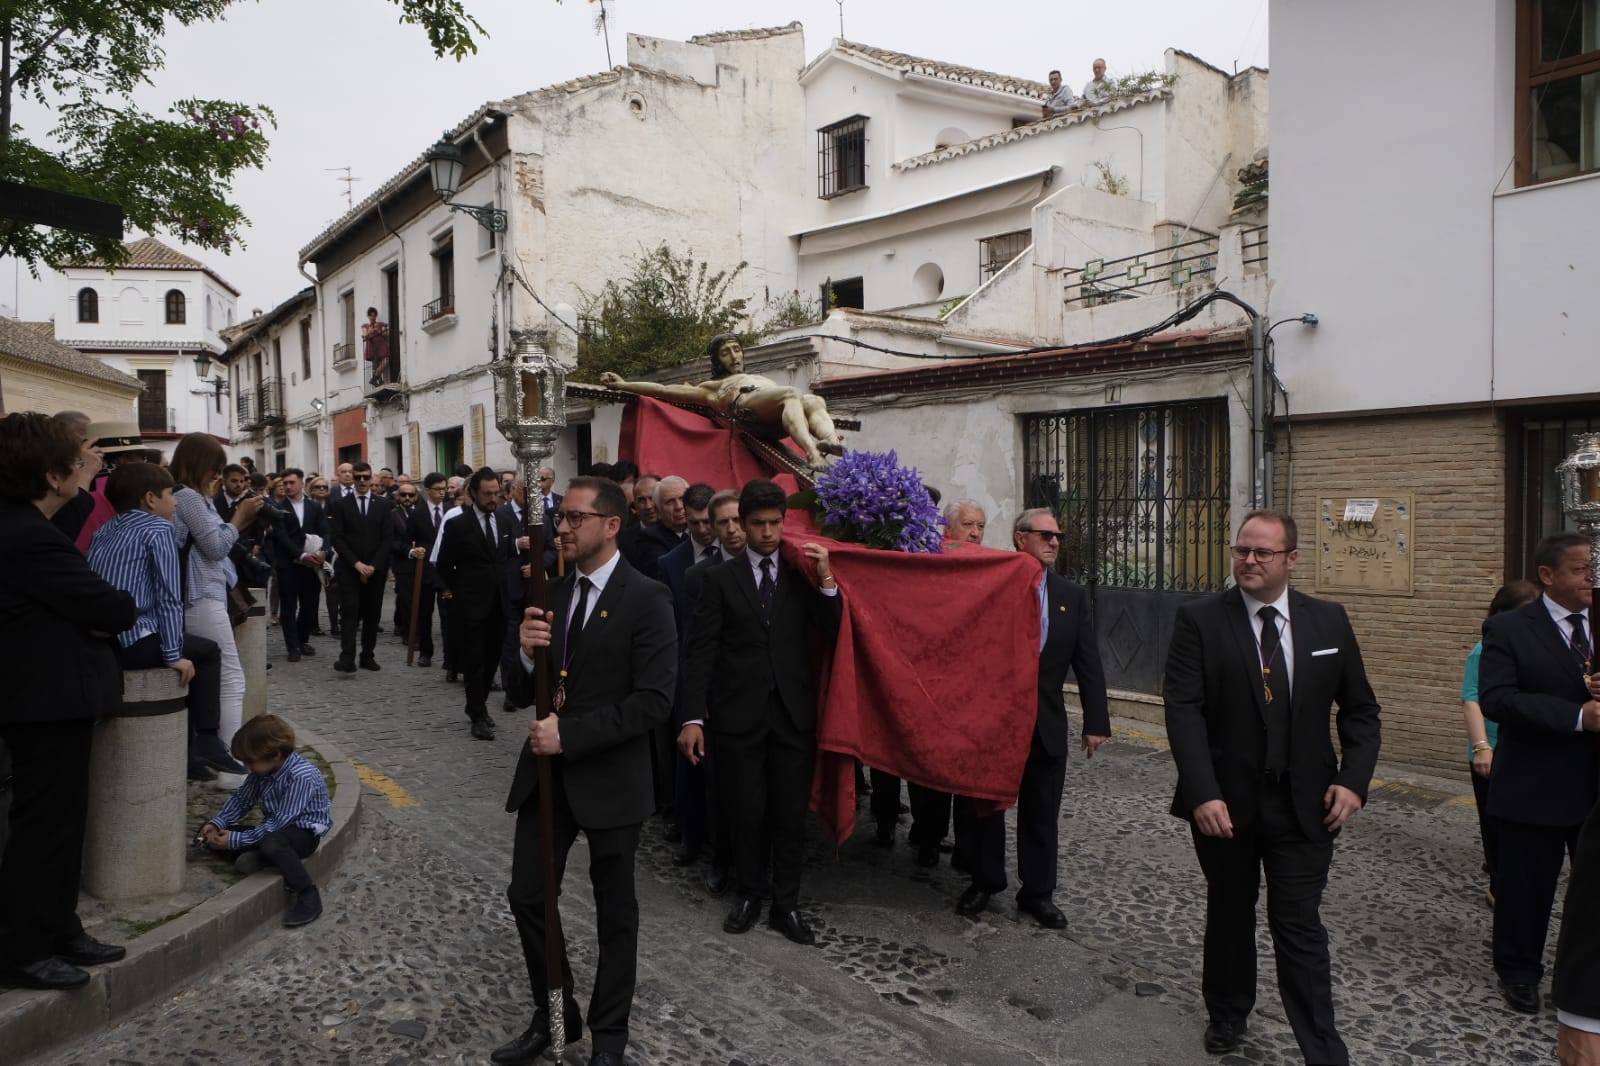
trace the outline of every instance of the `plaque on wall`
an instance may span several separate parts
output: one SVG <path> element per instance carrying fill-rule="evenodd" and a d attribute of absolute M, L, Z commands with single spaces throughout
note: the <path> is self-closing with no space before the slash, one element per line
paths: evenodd
<path fill-rule="evenodd" d="M 1411 494 L 1374 497 L 1324 497 L 1320 499 L 1314 554 L 1316 562 L 1316 589 L 1320 592 L 1348 592 L 1404 596 L 1413 596 L 1414 514 Z"/>

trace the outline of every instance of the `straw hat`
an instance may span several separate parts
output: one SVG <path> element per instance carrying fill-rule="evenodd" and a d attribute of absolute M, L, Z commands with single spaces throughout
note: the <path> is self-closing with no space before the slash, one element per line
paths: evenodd
<path fill-rule="evenodd" d="M 129 452 L 142 452 L 159 454 L 159 451 L 144 444 L 139 426 L 135 422 L 119 421 L 90 423 L 85 436 L 94 441 L 103 456 Z"/>

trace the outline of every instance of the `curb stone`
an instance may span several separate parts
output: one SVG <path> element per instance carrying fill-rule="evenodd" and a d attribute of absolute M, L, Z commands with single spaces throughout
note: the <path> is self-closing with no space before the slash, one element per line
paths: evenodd
<path fill-rule="evenodd" d="M 84 988 L 70 992 L 12 990 L 0 994 L 0 1063 L 20 1062 L 55 1045 L 110 1026 L 152 1002 L 165 997 L 226 956 L 229 946 L 244 942 L 277 921 L 285 907 L 280 875 L 274 869 L 254 873 L 173 920 L 132 940 L 124 961 L 88 969 L 92 979 Z M 332 771 L 335 784 L 331 802 L 334 826 L 304 864 L 320 886 L 326 884 L 354 842 L 361 811 L 361 782 L 347 757 L 322 738 L 295 725 L 298 746 L 315 748 Z"/>

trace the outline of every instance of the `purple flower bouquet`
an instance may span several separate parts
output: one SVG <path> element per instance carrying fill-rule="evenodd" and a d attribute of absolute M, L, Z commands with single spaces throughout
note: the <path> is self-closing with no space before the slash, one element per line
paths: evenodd
<path fill-rule="evenodd" d="M 791 499 L 791 505 L 813 510 L 825 536 L 878 549 L 920 553 L 940 553 L 942 542 L 942 522 L 937 508 L 915 469 L 900 466 L 895 452 L 881 453 L 851 451 L 829 465 L 817 478 L 814 488 Z"/>

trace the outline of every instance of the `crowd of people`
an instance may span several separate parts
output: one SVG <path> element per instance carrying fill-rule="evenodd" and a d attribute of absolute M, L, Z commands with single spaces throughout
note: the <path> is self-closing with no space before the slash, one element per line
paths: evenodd
<path fill-rule="evenodd" d="M 173 668 L 190 691 L 190 775 L 237 791 L 202 829 L 199 841 L 246 871 L 272 866 L 291 890 L 285 925 L 314 921 L 323 904 L 302 863 L 332 823 L 322 776 L 295 753 L 292 727 L 271 715 L 241 723 L 243 683 L 229 609 L 242 584 L 271 583 L 288 664 L 314 658 L 324 595 L 340 673 L 377 670 L 385 588 L 394 580 L 393 629 L 418 667 L 433 668 L 437 613 L 446 683 L 461 683 L 468 736 L 492 740 L 491 693 L 503 689 L 502 712 L 528 707 L 545 688 L 555 712 L 531 719 L 505 807 L 517 815 L 509 896 L 536 1004 L 527 1029 L 492 1053 L 494 1063 L 531 1063 L 551 1045 L 538 757 L 550 756 L 557 878 L 579 833 L 588 839 L 599 948 L 590 1003 L 580 1009 L 567 960 L 560 997 L 567 1040 L 589 1030 L 596 1064 L 616 1066 L 628 1042 L 640 929 L 633 868 L 643 826 L 661 817 L 680 866 L 702 865 L 705 890 L 729 901 L 720 929 L 741 936 L 759 921 L 800 946 L 816 942 L 800 903 L 808 803 L 817 753 L 818 681 L 809 649 L 837 633 L 846 600 L 821 539 L 784 546 L 787 493 L 766 478 L 724 487 L 602 462 L 558 491 L 551 467 L 530 487 L 513 471 L 459 468 L 413 480 L 351 460 L 328 479 L 293 468 L 262 476 L 202 434 L 184 438 L 163 466 L 128 426 L 94 426 L 68 412 L 0 419 L 0 539 L 18 563 L 0 582 L 0 642 L 21 661 L 61 667 L 13 671 L 19 687 L 0 713 L 0 734 L 16 763 L 10 842 L 0 863 L 0 960 L 13 984 L 70 989 L 87 979 L 81 967 L 120 959 L 123 949 L 86 936 L 75 914 L 92 722 L 117 708 L 117 670 Z M 1170 813 L 1187 822 L 1207 890 L 1202 979 L 1209 1053 L 1239 1048 L 1256 998 L 1255 908 L 1262 881 L 1284 1008 L 1307 1063 L 1349 1063 L 1334 1020 L 1331 960 L 1319 909 L 1339 831 L 1364 807 L 1380 745 L 1380 711 L 1344 608 L 1292 590 L 1298 529 L 1288 513 L 1247 514 L 1232 545 L 1234 587 L 1178 610 L 1164 679 L 1167 731 L 1179 775 Z M 1584 615 L 1589 605 L 1588 541 L 1559 533 L 1536 550 L 1537 583 L 1511 583 L 1496 596 L 1462 693 L 1495 919 L 1493 961 L 1511 1007 L 1538 1011 L 1544 943 L 1563 855 L 1574 857 L 1573 893 L 1597 891 L 1600 700 Z M 1048 930 L 1069 924 L 1056 902 L 1058 834 L 1070 737 L 1063 687 L 1074 679 L 1083 716 L 1077 744 L 1089 758 L 1111 737 L 1108 695 L 1086 589 L 1056 572 L 1063 533 L 1052 510 L 1034 507 L 1009 522 L 1009 547 L 1037 561 L 1038 687 L 1028 754 L 1017 789 L 1015 858 L 1008 860 L 1003 812 L 910 782 L 867 767 L 875 844 L 894 847 L 905 812 L 917 864 L 950 863 L 970 877 L 955 911 L 978 916 L 1016 873 L 1015 907 Z M 1565 1063 L 1590 1062 L 1600 1038 L 1600 937 L 1590 913 L 1569 904 L 1554 984 Z M 943 506 L 946 541 L 983 545 L 990 516 L 973 500 Z M 551 580 L 544 612 L 523 607 L 535 565 Z M 530 538 L 526 510 L 536 498 L 543 526 Z"/>

